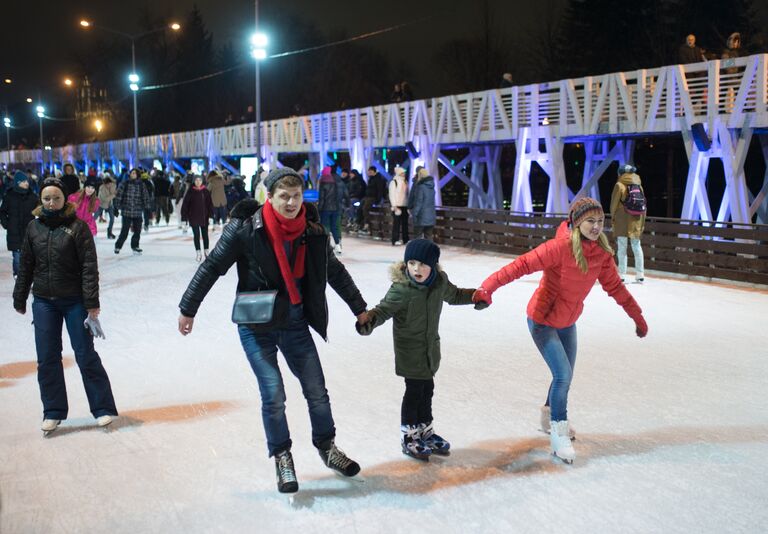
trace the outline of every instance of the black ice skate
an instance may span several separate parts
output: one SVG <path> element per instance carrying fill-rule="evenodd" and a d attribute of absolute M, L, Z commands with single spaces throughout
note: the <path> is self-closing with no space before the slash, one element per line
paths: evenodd
<path fill-rule="evenodd" d="M 428 424 L 422 424 L 421 437 L 425 445 L 431 449 L 431 453 L 443 456 L 447 456 L 450 455 L 450 443 L 442 437 L 434 432 L 432 422 Z"/>
<path fill-rule="evenodd" d="M 132 248 L 134 255 L 141 255 L 143 251 L 141 248 L 137 247 L 136 248 Z"/>
<path fill-rule="evenodd" d="M 325 465 L 336 472 L 346 477 L 352 477 L 358 474 L 360 470 L 359 464 L 348 457 L 342 450 L 338 448 L 332 439 L 329 449 L 318 448 L 319 454 Z"/>
<path fill-rule="evenodd" d="M 294 493 L 298 491 L 298 484 L 292 457 L 290 451 L 286 450 L 275 455 L 275 460 L 277 483 L 277 488 L 280 493 Z"/>
<path fill-rule="evenodd" d="M 416 459 L 428 462 L 433 450 L 425 444 L 421 437 L 421 425 L 401 425 L 401 445 L 403 454 L 407 455 Z"/>

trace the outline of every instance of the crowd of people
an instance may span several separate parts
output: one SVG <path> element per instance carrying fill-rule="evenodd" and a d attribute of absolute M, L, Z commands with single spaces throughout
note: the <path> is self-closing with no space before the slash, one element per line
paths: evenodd
<path fill-rule="evenodd" d="M 305 202 L 306 177 L 286 166 L 264 174 L 256 182 L 266 195 L 261 202 L 246 192 L 241 178 L 230 178 L 214 169 L 205 176 L 133 169 L 114 184 L 110 176 L 90 175 L 81 181 L 70 164 L 61 176 L 46 177 L 39 185 L 39 197 L 26 173 L 17 170 L 0 206 L 0 221 L 7 230 L 16 281 L 13 294 L 13 309 L 24 315 L 31 292 L 43 419 L 41 430 L 51 434 L 69 414 L 62 362 L 62 324 L 66 325 L 92 413 L 98 426 L 109 426 L 118 413 L 107 373 L 92 341 L 103 334 L 98 318 L 100 312 L 98 263 L 94 239 L 102 213 L 122 214 L 121 231 L 114 248 L 117 254 L 132 230 L 131 248 L 138 253 L 141 229 L 164 220 L 168 226 L 172 210 L 179 214 L 178 229 L 192 228 L 197 261 L 201 262 L 179 303 L 178 330 L 189 336 L 201 304 L 216 281 L 237 262 L 238 290 L 232 314 L 242 346 L 258 382 L 268 454 L 274 458 L 278 492 L 291 493 L 299 489 L 285 409 L 286 394 L 277 361 L 279 351 L 302 386 L 312 427 L 312 442 L 324 464 L 342 476 L 354 477 L 361 466 L 337 446 L 335 425 L 323 371 L 310 327 L 326 340 L 329 320 L 325 286 L 330 285 L 352 311 L 358 333 L 364 336 L 393 318 L 395 373 L 405 380 L 401 406 L 400 445 L 403 454 L 425 462 L 433 455 L 450 455 L 450 441 L 436 432 L 432 406 L 436 374 L 440 366 L 439 322 L 443 304 L 472 305 L 479 311 L 491 306 L 493 294 L 501 287 L 535 271 L 544 273 L 527 307 L 527 323 L 532 339 L 553 376 L 540 411 L 542 431 L 549 432 L 552 455 L 569 464 L 576 458 L 567 406 L 576 360 L 576 324 L 587 296 L 597 281 L 633 320 L 638 338 L 649 332 L 642 311 L 625 285 L 627 240 L 632 244 L 637 281 L 643 282 L 642 252 L 639 245 L 645 210 L 641 182 L 633 165 L 621 165 L 610 207 L 619 246 L 619 266 L 615 264 L 613 248 L 603 230 L 605 218 L 601 202 L 587 197 L 576 200 L 554 237 L 490 275 L 478 287 L 460 288 L 453 284 L 439 262 L 441 248 L 433 241 L 435 180 L 424 167 L 417 168 L 410 186 L 404 168 L 397 165 L 389 185 L 375 166 L 368 169 L 367 183 L 354 169 L 337 175 L 329 165 L 321 170 L 318 203 Z M 376 205 L 389 209 L 393 220 L 392 245 L 405 244 L 404 255 L 390 267 L 391 287 L 377 306 L 369 307 L 340 258 L 342 213 L 351 225 L 370 223 L 370 209 Z M 223 230 L 215 248 L 209 249 L 208 228 L 211 223 Z M 412 215 L 416 237 L 409 240 L 408 217 Z"/>

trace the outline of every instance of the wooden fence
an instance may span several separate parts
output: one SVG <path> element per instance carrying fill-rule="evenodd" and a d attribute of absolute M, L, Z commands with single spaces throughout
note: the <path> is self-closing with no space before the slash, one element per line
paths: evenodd
<path fill-rule="evenodd" d="M 642 241 L 646 270 L 650 270 L 768 285 L 768 225 L 749 225 L 648 217 Z M 443 207 L 437 209 L 437 223 L 435 227 L 435 241 L 443 244 L 513 255 L 523 254 L 554 236 L 557 227 L 564 219 L 565 215 L 517 213 L 502 211 Z M 388 210 L 373 209 L 371 227 L 373 236 L 389 241 L 391 232 L 391 218 Z M 608 216 L 606 234 L 613 240 Z M 633 265 L 631 246 L 628 247 L 629 265 Z"/>

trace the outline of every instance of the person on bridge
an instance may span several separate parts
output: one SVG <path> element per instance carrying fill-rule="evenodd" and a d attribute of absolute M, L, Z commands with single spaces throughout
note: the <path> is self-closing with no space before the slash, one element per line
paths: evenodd
<path fill-rule="evenodd" d="M 118 415 L 109 379 L 98 354 L 94 348 L 93 335 L 103 335 L 97 320 L 100 312 L 99 293 L 99 278 L 96 249 L 91 231 L 86 224 L 76 216 L 74 204 L 66 202 L 64 185 L 59 179 L 50 178 L 43 181 L 41 193 L 42 205 L 34 209 L 35 220 L 30 222 L 23 240 L 19 273 L 13 292 L 13 307 L 19 314 L 25 314 L 30 290 L 33 294 L 32 310 L 38 366 L 37 373 L 43 407 L 43 420 L 41 428 L 46 433 L 54 431 L 62 420 L 68 417 L 68 404 L 62 357 L 62 322 L 66 326 L 85 389 L 90 409 L 99 426 L 110 425 L 113 417 Z"/>
<path fill-rule="evenodd" d="M 405 379 L 405 391 L 401 406 L 401 448 L 403 453 L 416 459 L 427 460 L 433 454 L 450 455 L 450 442 L 434 432 L 432 408 L 434 377 L 440 366 L 441 357 L 439 331 L 439 323 L 443 302 L 453 305 L 472 304 L 473 289 L 463 289 L 455 286 L 438 264 L 440 249 L 433 241 L 417 238 L 406 245 L 403 261 L 395 263 L 390 267 L 391 287 L 380 303 L 367 313 L 368 321 L 355 327 L 361 335 L 370 335 L 374 328 L 382 325 L 390 318 L 395 317 L 393 327 L 396 374 Z"/>
<path fill-rule="evenodd" d="M 538 287 L 527 307 L 528 327 L 534 342 L 552 373 L 552 380 L 541 415 L 542 430 L 549 433 L 553 455 L 571 464 L 577 456 L 571 442 L 574 433 L 569 426 L 567 408 L 568 394 L 574 372 L 576 355 L 576 322 L 582 312 L 585 299 L 597 280 L 634 321 L 637 336 L 642 338 L 647 334 L 648 328 L 640 307 L 619 278 L 611 247 L 603 231 L 604 213 L 601 205 L 597 200 L 586 197 L 575 201 L 571 207 L 568 220 L 561 224 L 554 239 L 549 240 L 489 276 L 473 294 L 473 301 L 481 308 L 492 304 L 492 294 L 501 287 L 525 275 L 540 271 L 544 272 Z"/>
<path fill-rule="evenodd" d="M 696 45 L 696 36 L 690 33 L 686 38 L 686 42 L 679 47 L 677 61 L 681 64 L 697 63 L 706 61 L 703 49 Z"/>
<path fill-rule="evenodd" d="M 611 218 L 613 227 L 613 233 L 617 240 L 617 249 L 618 269 L 622 282 L 626 281 L 627 265 L 627 251 L 628 239 L 631 246 L 634 258 L 635 278 L 636 283 L 644 283 L 644 257 L 641 242 L 646 218 L 644 193 L 640 177 L 636 173 L 636 167 L 626 164 L 619 167 L 619 176 L 612 193 L 610 207 Z M 642 206 L 633 206 L 633 203 L 642 202 Z"/>
<path fill-rule="evenodd" d="M 283 167 L 270 172 L 264 180 L 268 193 L 263 207 L 254 200 L 244 200 L 237 205 L 216 246 L 194 275 L 180 302 L 179 330 L 183 336 L 192 333 L 195 316 L 204 298 L 215 282 L 237 262 L 238 282 L 233 321 L 237 322 L 240 341 L 258 381 L 262 403 L 262 415 L 269 455 L 275 458 L 278 492 L 289 493 L 298 491 L 298 484 L 291 451 L 292 445 L 285 410 L 286 395 L 276 353 L 281 351 L 290 370 L 299 380 L 308 405 L 312 431 L 312 441 L 325 465 L 342 475 L 350 477 L 359 473 L 360 466 L 335 445 L 336 431 L 322 367 L 309 327 L 327 340 L 328 310 L 325 292 L 328 283 L 347 304 L 360 323 L 367 322 L 366 303 L 346 269 L 330 248 L 329 237 L 320 223 L 316 207 L 303 201 L 303 177 L 291 169 Z"/>

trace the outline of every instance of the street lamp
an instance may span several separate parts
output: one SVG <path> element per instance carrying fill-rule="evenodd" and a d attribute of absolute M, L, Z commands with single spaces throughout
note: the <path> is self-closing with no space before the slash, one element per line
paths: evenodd
<path fill-rule="evenodd" d="M 5 84 L 12 84 L 12 79 L 8 78 L 5 78 L 4 81 Z"/>
<path fill-rule="evenodd" d="M 27 97 L 26 100 L 27 103 L 32 103 L 33 101 L 34 100 L 30 97 Z"/>
<path fill-rule="evenodd" d="M 151 34 L 170 29 L 173 31 L 180 31 L 181 25 L 175 22 L 165 26 L 137 34 L 130 34 L 99 25 L 85 19 L 79 21 L 80 26 L 87 29 L 92 27 L 104 31 L 129 39 L 131 42 L 132 66 L 131 74 L 129 76 L 129 87 L 132 92 L 133 96 L 134 132 L 134 155 L 137 163 L 139 158 L 138 143 L 138 123 L 137 100 L 137 93 L 139 90 L 139 77 L 136 73 L 135 44 L 136 40 Z"/>
<path fill-rule="evenodd" d="M 39 119 L 40 146 L 41 154 L 41 174 L 44 174 L 45 159 L 44 154 L 45 147 L 43 137 L 43 120 L 42 120 L 45 115 L 45 109 L 42 105 L 38 105 L 36 108 L 37 115 Z"/>
<path fill-rule="evenodd" d="M 251 54 L 255 61 L 255 100 L 256 152 L 257 161 L 256 164 L 257 173 L 262 161 L 260 131 L 261 114 L 260 95 L 260 62 L 267 58 L 267 49 L 268 39 L 266 35 L 257 31 L 252 35 L 251 40 L 252 47 Z M 258 1 L 256 4 L 256 17 L 258 22 Z M 253 190 L 251 194 L 256 194 Z"/>
<path fill-rule="evenodd" d="M 68 87 L 70 87 L 73 85 L 73 81 L 69 78 L 65 78 L 63 81 L 64 85 Z"/>
<path fill-rule="evenodd" d="M 9 132 L 11 127 L 11 120 L 8 116 L 4 117 L 4 125 L 6 129 L 7 137 L 7 150 L 11 151 L 10 150 L 10 136 Z"/>

